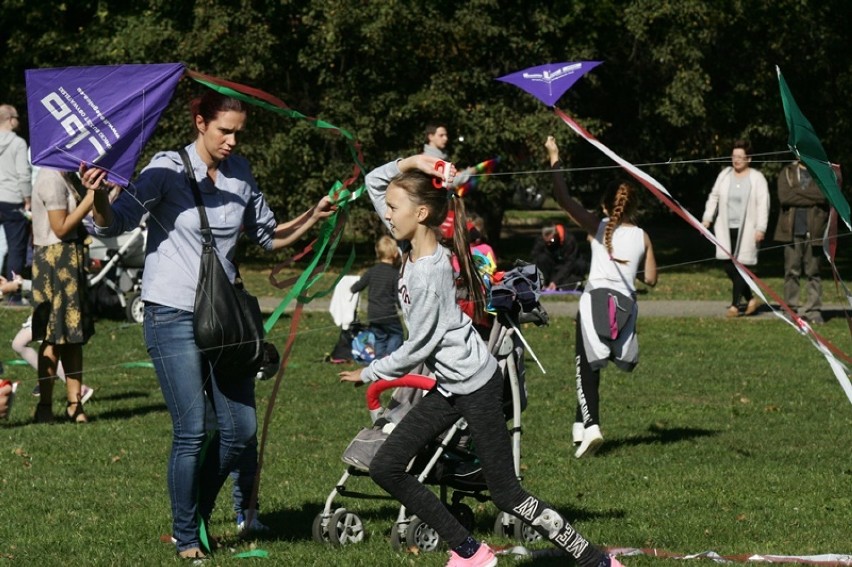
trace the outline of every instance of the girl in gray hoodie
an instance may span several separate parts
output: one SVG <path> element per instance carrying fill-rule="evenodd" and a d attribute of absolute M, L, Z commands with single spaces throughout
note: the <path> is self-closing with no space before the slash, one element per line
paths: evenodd
<path fill-rule="evenodd" d="M 484 293 L 470 256 L 463 202 L 452 190 L 433 186 L 436 177 L 443 177 L 444 187 L 451 187 L 455 168 L 432 156 L 417 155 L 383 165 L 367 175 L 366 184 L 375 209 L 404 251 L 397 292 L 410 336 L 398 350 L 364 368 L 340 373 L 340 380 L 359 384 L 402 377 L 422 364 L 436 376 L 436 384 L 393 430 L 370 464 L 370 478 L 440 534 L 451 550 L 448 567 L 497 565 L 497 558 L 487 545 L 476 541 L 435 495 L 406 470 L 411 459 L 431 441 L 461 417 L 467 421 L 487 481 L 489 492 L 497 508 L 518 517 L 575 559 L 580 567 L 621 567 L 619 562 L 592 545 L 549 505 L 524 490 L 515 475 L 508 431 L 502 409 L 503 375 L 471 321 L 456 304 L 456 285 L 450 259 L 451 251 L 440 244 L 439 227 L 451 209 L 454 213 L 455 228 L 452 252 L 459 258 L 462 280 L 480 313 L 485 305 Z"/>

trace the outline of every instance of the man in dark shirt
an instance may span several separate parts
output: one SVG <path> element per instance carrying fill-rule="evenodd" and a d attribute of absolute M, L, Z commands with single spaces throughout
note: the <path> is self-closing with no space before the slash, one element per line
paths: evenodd
<path fill-rule="evenodd" d="M 808 322 L 818 324 L 824 323 L 821 311 L 820 245 L 827 224 L 828 212 L 827 200 L 803 164 L 799 162 L 794 162 L 783 169 L 779 175 L 777 183 L 778 196 L 781 207 L 774 237 L 776 241 L 785 243 L 784 250 L 784 300 L 794 310 L 799 309 L 800 279 L 803 275 L 807 278 L 806 287 L 806 299 L 799 312 Z"/>
<path fill-rule="evenodd" d="M 560 224 L 543 227 L 541 237 L 536 240 L 531 252 L 531 260 L 539 269 L 542 273 L 544 288 L 548 290 L 575 290 L 580 288 L 588 270 L 588 263 L 580 254 L 578 245 L 576 240 L 570 232 L 566 231 L 564 226 Z"/>

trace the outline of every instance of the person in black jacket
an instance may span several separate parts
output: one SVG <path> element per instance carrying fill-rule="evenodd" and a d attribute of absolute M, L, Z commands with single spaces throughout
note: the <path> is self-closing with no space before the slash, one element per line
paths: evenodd
<path fill-rule="evenodd" d="M 800 305 L 800 279 L 803 275 L 807 278 L 806 289 L 806 299 L 799 313 L 809 322 L 819 324 L 823 323 L 821 311 L 821 296 L 822 290 L 820 274 L 821 253 L 819 249 L 828 218 L 828 207 L 827 200 L 802 162 L 795 162 L 786 166 L 779 175 L 777 182 L 777 192 L 781 208 L 774 236 L 776 241 L 785 243 L 784 250 L 784 300 L 795 311 Z"/>
<path fill-rule="evenodd" d="M 385 235 L 379 238 L 375 246 L 376 254 L 378 262 L 366 271 L 351 288 L 351 293 L 356 293 L 368 287 L 368 315 L 369 327 L 376 339 L 374 347 L 376 358 L 381 358 L 396 350 L 403 342 L 403 329 L 397 309 L 397 285 L 399 278 L 399 250 L 395 239 Z"/>
<path fill-rule="evenodd" d="M 532 262 L 539 268 L 542 273 L 544 289 L 551 290 L 575 290 L 580 288 L 588 270 L 588 262 L 580 253 L 578 243 L 572 234 L 566 230 L 563 224 L 553 224 L 542 228 L 541 238 L 537 239 L 530 254 Z"/>

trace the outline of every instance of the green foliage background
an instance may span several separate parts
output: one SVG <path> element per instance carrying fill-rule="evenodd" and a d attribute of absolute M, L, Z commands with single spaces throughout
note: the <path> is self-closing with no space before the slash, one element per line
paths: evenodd
<path fill-rule="evenodd" d="M 852 107 L 843 103 L 852 86 L 852 66 L 848 57 L 852 14 L 845 0 L 709 1 L 673 0 L 585 0 L 565 2 L 534 0 L 473 0 L 465 3 L 440 0 L 198 0 L 194 2 L 93 0 L 67 1 L 0 0 L 0 96 L 26 114 L 24 70 L 36 67 L 182 61 L 191 69 L 265 89 L 307 115 L 320 117 L 355 134 L 361 140 L 368 168 L 420 147 L 424 123 L 435 120 L 447 123 L 452 135 L 451 156 L 463 165 L 500 155 L 502 172 L 532 172 L 542 167 L 544 136 L 555 134 L 571 166 L 611 165 L 591 148 L 583 146 L 543 105 L 514 87 L 493 81 L 499 75 L 546 62 L 601 59 L 604 63 L 561 98 L 560 105 L 609 146 L 636 164 L 691 160 L 699 162 L 649 168 L 688 209 L 699 209 L 720 166 L 701 159 L 728 156 L 732 139 L 747 135 L 758 153 L 785 150 L 787 137 L 775 72 L 778 64 L 834 161 L 850 164 Z M 300 123 L 270 116 L 255 112 L 241 151 L 253 160 L 256 176 L 282 219 L 302 210 L 352 169 L 348 154 L 340 140 Z M 156 149 L 174 147 L 191 136 L 185 103 L 198 88 L 192 81 L 183 81 L 142 162 Z M 499 227 L 515 185 L 548 184 L 538 175 L 499 176 L 490 181 L 487 203 L 473 201 L 487 216 L 492 234 Z M 614 172 L 577 172 L 572 180 L 580 192 L 596 191 Z M 770 176 L 781 167 L 778 162 L 762 165 Z M 775 155 L 770 160 L 787 160 L 790 155 Z"/>

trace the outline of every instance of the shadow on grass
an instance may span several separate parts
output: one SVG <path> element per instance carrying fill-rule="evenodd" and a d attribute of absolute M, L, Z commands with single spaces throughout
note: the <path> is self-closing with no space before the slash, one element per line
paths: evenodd
<path fill-rule="evenodd" d="M 95 400 L 102 401 L 107 401 L 105 400 L 114 401 L 127 400 L 147 397 L 151 395 L 151 391 L 146 390 L 144 391 L 130 391 L 105 395 L 98 395 Z"/>
<path fill-rule="evenodd" d="M 323 504 L 316 502 L 305 502 L 299 510 L 289 509 L 262 512 L 262 521 L 271 528 L 271 532 L 264 534 L 252 534 L 251 540 L 282 541 L 313 541 L 313 524 L 318 515 L 323 511 Z M 390 546 L 391 532 L 399 514 L 400 506 L 394 502 L 392 497 L 377 493 L 366 496 L 373 500 L 388 500 L 388 504 L 364 510 L 359 509 L 356 501 L 351 497 L 345 501 L 338 500 L 332 510 L 343 508 L 359 517 L 365 525 L 366 538 L 385 538 Z M 626 515 L 622 510 L 610 510 L 594 512 L 568 505 L 558 506 L 562 514 L 573 522 L 579 522 L 604 519 L 623 519 Z M 476 513 L 474 519 L 474 531 L 481 534 L 492 533 L 497 517 L 496 509 L 491 508 L 488 513 Z M 475 503 L 468 502 L 471 506 L 475 507 Z"/>
<path fill-rule="evenodd" d="M 323 510 L 323 503 L 317 502 L 305 502 L 300 509 L 265 510 L 261 512 L 262 521 L 272 529 L 268 534 L 253 533 L 251 539 L 261 541 L 313 541 L 312 533 L 314 520 Z M 332 509 L 344 508 L 348 511 L 358 515 L 362 521 L 372 526 L 372 532 L 368 531 L 366 537 L 390 537 L 390 530 L 399 512 L 399 507 L 389 504 L 376 509 L 359 510 L 353 499 L 349 498 L 346 502 L 340 501 Z M 391 497 L 377 493 L 368 497 L 371 499 L 379 499 L 393 501 Z"/>
<path fill-rule="evenodd" d="M 129 418 L 156 413 L 163 413 L 168 411 L 165 403 L 159 403 L 142 406 L 137 406 L 132 409 L 118 409 L 102 412 L 98 412 L 88 416 L 90 422 L 105 420 L 125 420 Z"/>
<path fill-rule="evenodd" d="M 646 435 L 621 439 L 607 440 L 596 454 L 600 455 L 615 452 L 625 447 L 658 444 L 670 444 L 677 443 L 692 439 L 715 436 L 719 434 L 719 431 L 705 429 L 693 428 L 665 428 L 653 425 L 648 428 Z"/>

